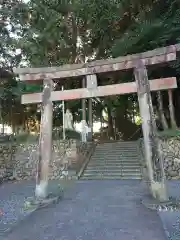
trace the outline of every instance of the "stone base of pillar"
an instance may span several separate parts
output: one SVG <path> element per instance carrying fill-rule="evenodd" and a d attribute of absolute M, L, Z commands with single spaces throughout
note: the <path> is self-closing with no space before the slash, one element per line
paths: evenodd
<path fill-rule="evenodd" d="M 47 196 L 47 189 L 48 185 L 47 181 L 40 181 L 40 183 L 36 185 L 35 194 L 36 198 L 39 199 L 45 199 Z"/>
<path fill-rule="evenodd" d="M 46 196 L 46 198 L 40 199 L 41 198 L 31 197 L 26 199 L 24 203 L 24 210 L 28 210 L 29 212 L 29 210 L 34 211 L 39 209 L 40 208 L 46 207 L 52 204 L 54 204 L 58 203 L 59 200 L 62 199 L 63 195 L 63 191 L 59 190 L 59 191 L 55 193 L 51 193 Z"/>
<path fill-rule="evenodd" d="M 157 182 L 153 181 L 150 185 L 150 189 L 153 197 L 159 201 L 161 202 L 164 201 L 168 201 L 169 199 L 168 194 L 167 196 L 167 191 L 165 183 L 161 182 Z"/>

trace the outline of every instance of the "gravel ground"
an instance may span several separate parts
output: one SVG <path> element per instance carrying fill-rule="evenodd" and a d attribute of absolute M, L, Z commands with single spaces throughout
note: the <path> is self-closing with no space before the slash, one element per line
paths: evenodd
<path fill-rule="evenodd" d="M 22 182 L 6 183 L 2 185 L 0 185 L 0 236 L 11 229 L 13 227 L 17 225 L 17 223 L 23 220 L 28 216 L 35 210 L 28 210 L 28 211 L 24 209 L 24 202 L 26 198 L 34 196 L 35 181 L 22 181 Z M 53 188 L 56 187 L 59 182 L 57 181 L 50 181 L 49 192 L 53 191 Z"/>
<path fill-rule="evenodd" d="M 165 231 L 167 235 L 170 240 L 180 240 L 180 211 L 173 212 L 167 211 L 169 212 L 159 212 L 159 215 L 162 221 Z M 180 181 L 176 180 L 171 180 L 173 181 L 168 181 L 168 188 L 169 196 L 171 196 L 176 197 L 180 199 Z"/>
<path fill-rule="evenodd" d="M 23 209 L 24 199 L 32 196 L 34 189 L 34 183 L 25 181 L 27 182 L 7 183 L 6 183 L 0 186 L 0 237 L 4 232 L 9 230 L 12 226 L 25 217 L 31 213 L 31 211 L 24 211 Z"/>
<path fill-rule="evenodd" d="M 163 227 L 157 212 L 145 208 L 140 202 L 144 194 L 144 190 L 139 181 L 129 180 L 117 180 L 107 181 L 79 181 L 69 192 L 62 201 L 57 204 L 47 208 L 39 210 L 29 216 L 20 224 L 10 232 L 3 236 L 2 240 L 79 240 L 108 240 L 112 239 L 117 240 L 121 239 L 126 240 L 165 240 L 166 238 Z M 0 196 L 3 196 L 4 202 L 1 206 L 6 213 L 2 218 L 1 226 L 4 221 L 8 224 L 8 219 L 13 215 L 15 220 L 23 214 L 19 209 L 25 197 L 30 196 L 33 192 L 33 183 L 27 183 L 10 184 L 0 188 Z M 9 204 L 11 207 L 9 211 Z"/>

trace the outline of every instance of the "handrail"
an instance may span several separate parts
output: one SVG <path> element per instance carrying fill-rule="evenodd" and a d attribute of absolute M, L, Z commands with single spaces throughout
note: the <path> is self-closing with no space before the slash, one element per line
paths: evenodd
<path fill-rule="evenodd" d="M 85 154 L 84 153 L 84 158 L 85 158 L 87 159 L 83 162 L 82 166 L 77 175 L 78 180 L 82 175 L 86 167 L 90 160 L 92 155 L 94 152 L 97 145 L 97 143 L 92 142 L 92 145 L 90 150 L 87 155 Z"/>

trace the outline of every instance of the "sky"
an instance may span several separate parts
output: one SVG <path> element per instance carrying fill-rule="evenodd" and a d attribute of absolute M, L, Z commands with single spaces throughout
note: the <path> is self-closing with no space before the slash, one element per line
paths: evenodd
<path fill-rule="evenodd" d="M 94 122 L 93 125 L 93 132 L 99 132 L 101 127 L 101 123 L 99 122 Z M 75 126 L 76 131 L 81 132 L 81 123 L 76 123 Z M 104 126 L 108 125 L 106 124 L 102 125 Z"/>

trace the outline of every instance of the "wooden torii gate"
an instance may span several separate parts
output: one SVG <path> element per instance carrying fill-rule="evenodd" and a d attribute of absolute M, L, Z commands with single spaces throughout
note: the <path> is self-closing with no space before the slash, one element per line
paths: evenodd
<path fill-rule="evenodd" d="M 153 116 L 152 104 L 150 91 L 162 90 L 176 88 L 177 86 L 175 77 L 155 79 L 148 82 L 148 78 L 146 66 L 149 65 L 153 65 L 176 60 L 176 54 L 180 49 L 180 44 L 176 45 L 170 46 L 153 50 L 138 54 L 130 55 L 113 59 L 100 60 L 82 64 L 65 65 L 60 67 L 38 68 L 15 68 L 14 73 L 19 75 L 21 81 L 36 81 L 43 80 L 44 84 L 44 89 L 42 93 L 35 93 L 22 95 L 22 104 L 35 103 L 42 103 L 41 124 L 40 137 L 41 135 L 40 148 L 40 155 L 41 159 L 39 168 L 38 181 L 36 188 L 36 193 L 37 197 L 44 198 L 47 196 L 48 174 L 48 167 L 51 159 L 52 143 L 52 102 L 54 101 L 80 99 L 99 97 L 111 95 L 127 94 L 137 92 L 140 109 L 140 113 L 142 118 L 142 124 L 145 147 L 146 162 L 147 164 L 151 189 L 154 196 L 155 196 L 155 192 L 153 186 L 158 183 L 161 190 L 161 195 L 164 200 L 166 198 L 162 160 L 157 147 L 158 145 L 155 126 L 155 122 Z M 134 69 L 135 82 L 101 86 L 97 86 L 97 81 L 96 74 L 117 71 L 126 69 Z M 83 88 L 63 91 L 53 91 L 53 79 L 60 80 L 63 78 L 72 77 L 82 76 L 87 79 L 87 88 Z M 159 171 L 155 171 L 155 169 L 159 169 Z"/>

